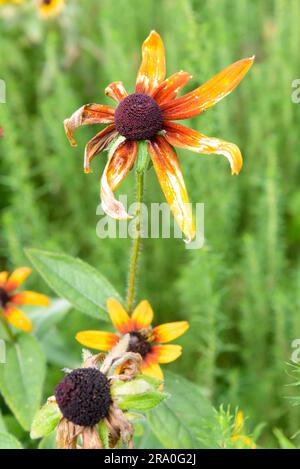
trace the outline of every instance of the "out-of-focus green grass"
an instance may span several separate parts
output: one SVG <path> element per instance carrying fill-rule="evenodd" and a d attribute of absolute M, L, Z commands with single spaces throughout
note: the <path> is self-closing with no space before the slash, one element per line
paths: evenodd
<path fill-rule="evenodd" d="M 192 202 L 204 202 L 206 243 L 204 249 L 187 251 L 181 240 L 146 240 L 143 248 L 139 284 L 138 299 L 146 297 L 153 305 L 158 323 L 188 318 L 192 327 L 183 339 L 184 355 L 170 368 L 203 385 L 214 404 L 240 406 L 254 423 L 267 422 L 260 442 L 266 446 L 275 446 L 272 428 L 279 427 L 289 436 L 299 429 L 299 414 L 284 397 L 295 391 L 284 386 L 290 381 L 284 369 L 292 351 L 291 342 L 300 335 L 299 284 L 300 279 L 299 250 L 300 206 L 298 132 L 300 120 L 300 106 L 291 102 L 291 83 L 300 74 L 300 64 L 298 44 L 300 17 L 299 0 L 159 0 L 91 0 L 83 2 L 69 0 L 64 14 L 53 22 L 42 23 L 31 10 L 22 13 L 21 7 L 15 7 L 15 16 L 0 19 L 0 76 L 7 84 L 7 104 L 0 104 L 0 126 L 4 128 L 5 136 L 0 143 L 0 216 L 1 268 L 9 268 L 26 262 L 23 251 L 26 246 L 63 251 L 83 258 L 101 270 L 124 294 L 126 285 L 129 240 L 100 240 L 95 234 L 100 175 L 105 163 L 105 154 L 93 162 L 93 175 L 85 175 L 82 170 L 83 146 L 96 131 L 96 126 L 78 130 L 78 148 L 71 149 L 65 137 L 62 122 L 76 109 L 86 102 L 110 103 L 103 93 L 106 84 L 121 79 L 129 92 L 133 91 L 142 42 L 152 28 L 162 35 L 166 46 L 168 75 L 183 68 L 194 76 L 186 91 L 199 85 L 229 64 L 244 56 L 256 55 L 255 65 L 237 90 L 211 110 L 187 123 L 199 131 L 238 143 L 244 156 L 244 167 L 240 177 L 231 177 L 227 160 L 217 156 L 204 157 L 182 151 L 178 152 Z M 50 393 L 57 378 L 58 364 L 73 359 L 81 350 L 72 338 L 78 329 L 99 326 L 74 311 L 56 331 L 57 350 L 63 349 L 61 357 L 50 363 L 46 393 Z M 148 176 L 147 202 L 164 200 L 153 172 Z M 120 188 L 133 201 L 133 173 Z M 33 283 L 46 290 L 37 275 Z"/>

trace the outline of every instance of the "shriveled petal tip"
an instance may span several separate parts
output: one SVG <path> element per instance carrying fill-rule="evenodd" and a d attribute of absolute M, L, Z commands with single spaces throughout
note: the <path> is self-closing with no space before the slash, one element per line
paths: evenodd
<path fill-rule="evenodd" d="M 204 84 L 193 91 L 181 97 L 166 103 L 161 106 L 165 120 L 173 120 L 191 118 L 208 109 L 229 94 L 240 82 L 249 70 L 254 62 L 254 56 L 252 57 L 243 59 L 236 62 L 227 67 Z"/>
<path fill-rule="evenodd" d="M 166 343 L 176 339 L 182 335 L 187 331 L 189 327 L 189 323 L 186 321 L 179 321 L 175 322 L 167 323 L 154 327 L 152 332 L 153 334 L 153 341 L 160 343 Z"/>
<path fill-rule="evenodd" d="M 167 345 L 158 345 L 152 346 L 151 351 L 151 355 L 157 359 L 158 363 L 169 363 L 175 361 L 182 353 L 182 347 L 178 345 L 169 344 Z"/>
<path fill-rule="evenodd" d="M 180 166 L 176 155 L 171 147 L 163 137 L 158 136 L 149 143 L 149 152 L 160 184 L 172 212 L 181 230 L 186 235 L 186 241 L 189 242 L 194 239 L 196 232 L 191 207 Z"/>
<path fill-rule="evenodd" d="M 136 307 L 131 317 L 135 330 L 139 330 L 148 328 L 151 324 L 152 323 L 154 314 L 152 308 L 150 304 L 147 300 L 142 300 Z"/>
<path fill-rule="evenodd" d="M 140 368 L 142 373 L 148 376 L 156 378 L 162 381 L 164 380 L 164 376 L 161 368 L 159 364 L 157 363 L 151 362 L 146 360 L 144 360 Z"/>
<path fill-rule="evenodd" d="M 47 307 L 50 303 L 50 302 L 49 298 L 45 295 L 31 291 L 24 291 L 14 295 L 14 296 L 10 298 L 10 301 L 18 305 L 34 305 L 38 306 Z"/>
<path fill-rule="evenodd" d="M 5 271 L 1 271 L 3 272 L 0 272 L 0 287 L 3 287 L 6 283 L 9 273 Z"/>
<path fill-rule="evenodd" d="M 107 305 L 108 313 L 112 322 L 114 326 L 117 330 L 119 332 L 122 334 L 126 334 L 126 333 L 131 331 L 131 319 L 126 311 L 119 301 L 116 300 L 112 298 L 111 298 L 107 300 Z"/>
<path fill-rule="evenodd" d="M 112 141 L 117 137 L 118 133 L 115 128 L 114 124 L 108 126 L 94 136 L 87 144 L 85 148 L 84 161 L 84 173 L 90 173 L 91 171 L 90 165 L 95 156 L 96 156 L 107 148 Z"/>
<path fill-rule="evenodd" d="M 22 267 L 18 268 L 14 271 L 12 273 L 9 277 L 6 283 L 5 288 L 8 292 L 9 291 L 13 290 L 19 287 L 31 273 L 33 269 L 26 267 Z"/>
<path fill-rule="evenodd" d="M 165 52 L 163 42 L 159 34 L 152 30 L 150 34 L 144 42 L 142 48 L 142 62 L 137 76 L 136 87 L 136 92 L 152 95 L 156 89 L 164 80 L 166 71 L 165 58 Z"/>
<path fill-rule="evenodd" d="M 106 214 L 116 219 L 128 219 L 132 217 L 127 213 L 123 204 L 116 199 L 114 195 L 114 192 L 127 175 L 134 163 L 137 155 L 138 147 L 136 141 L 128 141 L 126 140 L 119 145 L 108 162 L 103 173 L 101 180 L 101 197 L 102 207 Z"/>
<path fill-rule="evenodd" d="M 115 109 L 109 106 L 97 104 L 91 103 L 93 104 L 87 104 L 83 106 L 73 113 L 71 117 L 64 120 L 64 126 L 66 134 L 72 146 L 76 146 L 76 142 L 73 135 L 75 130 L 79 127 L 83 125 L 94 124 L 99 124 L 114 123 L 114 117 Z"/>
<path fill-rule="evenodd" d="M 243 159 L 240 151 L 236 144 L 212 137 L 208 137 L 196 131 L 176 123 L 168 122 L 164 122 L 165 139 L 172 145 L 202 154 L 216 154 L 225 156 L 228 160 L 230 164 L 232 174 L 239 174 L 243 164 Z"/>
<path fill-rule="evenodd" d="M 175 99 L 180 90 L 192 79 L 192 75 L 188 73 L 183 71 L 179 71 L 174 74 L 162 83 L 159 86 L 153 94 L 153 97 L 159 105 L 170 101 Z"/>
<path fill-rule="evenodd" d="M 82 331 L 76 334 L 76 340 L 81 344 L 86 347 L 102 351 L 109 351 L 119 342 L 119 338 L 116 334 L 108 332 L 102 331 Z"/>
<path fill-rule="evenodd" d="M 121 81 L 117 81 L 110 84 L 106 87 L 105 92 L 106 95 L 118 102 L 122 101 L 128 94 L 122 82 Z"/>
<path fill-rule="evenodd" d="M 12 305 L 8 305 L 4 310 L 4 315 L 6 320 L 15 327 L 24 331 L 25 332 L 31 332 L 32 328 L 32 326 L 31 322 L 27 316 L 20 310 L 14 306 Z"/>

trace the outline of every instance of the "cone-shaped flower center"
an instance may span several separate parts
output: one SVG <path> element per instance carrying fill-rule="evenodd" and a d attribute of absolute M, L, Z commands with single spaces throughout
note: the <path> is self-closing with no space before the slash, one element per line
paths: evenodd
<path fill-rule="evenodd" d="M 55 389 L 55 395 L 57 403 L 64 417 L 68 420 L 77 425 L 88 427 L 96 424 L 108 415 L 109 408 L 111 404 L 110 388 L 108 380 L 105 375 L 95 368 L 79 368 L 66 375 Z"/>
<path fill-rule="evenodd" d="M 9 296 L 6 291 L 5 289 L 1 288 L 0 289 L 0 308 L 1 308 L 5 307 L 9 300 Z"/>
<path fill-rule="evenodd" d="M 159 106 L 155 100 L 146 94 L 133 93 L 121 101 L 115 113 L 115 125 L 118 132 L 129 140 L 145 140 L 153 138 L 162 128 L 163 121 L 163 117 Z"/>
<path fill-rule="evenodd" d="M 130 332 L 130 338 L 129 342 L 128 351 L 135 352 L 133 353 L 138 353 L 143 357 L 141 358 L 145 358 L 148 353 L 149 353 L 151 349 L 151 345 L 141 333 L 136 332 L 132 332 L 131 334 Z"/>

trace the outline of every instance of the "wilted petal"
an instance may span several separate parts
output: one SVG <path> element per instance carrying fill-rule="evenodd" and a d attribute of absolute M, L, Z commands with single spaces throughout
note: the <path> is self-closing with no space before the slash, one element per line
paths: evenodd
<path fill-rule="evenodd" d="M 179 337 L 185 333 L 189 327 L 189 323 L 186 321 L 177 321 L 163 324 L 155 327 L 152 332 L 153 336 L 153 342 L 162 343 L 166 343 L 171 341 Z"/>
<path fill-rule="evenodd" d="M 9 277 L 4 288 L 8 291 L 14 290 L 15 289 L 19 287 L 31 273 L 32 271 L 33 270 L 27 267 L 21 267 L 19 268 L 18 268 L 14 271 L 12 273 Z"/>
<path fill-rule="evenodd" d="M 174 100 L 178 93 L 193 77 L 188 73 L 183 71 L 180 71 L 175 73 L 162 83 L 159 86 L 154 93 L 153 97 L 159 105 Z"/>
<path fill-rule="evenodd" d="M 169 344 L 167 345 L 158 345 L 152 346 L 151 351 L 151 356 L 156 358 L 154 359 L 156 359 L 158 363 L 169 363 L 175 361 L 182 353 L 182 347 L 178 345 Z"/>
<path fill-rule="evenodd" d="M 126 89 L 121 81 L 117 81 L 112 83 L 106 87 L 105 92 L 106 95 L 118 102 L 122 101 L 127 95 Z"/>
<path fill-rule="evenodd" d="M 107 163 L 101 179 L 101 197 L 102 207 L 106 214 L 107 214 L 113 218 L 120 219 L 127 219 L 131 217 L 126 211 L 122 203 L 115 199 L 113 191 L 114 192 L 127 175 L 134 163 L 137 155 L 138 147 L 136 141 L 128 141 L 126 140 L 119 145 Z"/>
<path fill-rule="evenodd" d="M 172 145 L 199 153 L 208 154 L 217 154 L 225 156 L 228 160 L 230 164 L 232 174 L 239 174 L 243 164 L 243 160 L 239 149 L 235 144 L 219 139 L 212 137 L 208 137 L 194 130 L 188 128 L 179 124 L 168 122 L 164 122 L 165 139 Z"/>
<path fill-rule="evenodd" d="M 41 306 L 45 307 L 49 305 L 49 298 L 45 295 L 31 291 L 25 291 L 18 293 L 11 297 L 10 301 L 18 305 L 32 305 Z"/>
<path fill-rule="evenodd" d="M 24 331 L 25 332 L 31 332 L 32 328 L 32 326 L 31 322 L 23 312 L 14 306 L 13 305 L 9 305 L 5 307 L 4 312 L 5 319 L 11 324 L 15 327 Z"/>
<path fill-rule="evenodd" d="M 94 124 L 99 124 L 114 123 L 114 117 L 115 109 L 109 106 L 97 104 L 86 104 L 73 113 L 71 117 L 64 120 L 64 125 L 66 134 L 72 146 L 76 146 L 76 142 L 73 136 L 74 131 L 79 127 L 83 125 Z"/>
<path fill-rule="evenodd" d="M 155 170 L 160 184 L 171 210 L 180 228 L 187 238 L 187 242 L 190 242 L 195 236 L 195 228 L 192 215 L 191 206 L 189 202 L 188 196 L 180 166 L 176 155 L 171 147 L 162 136 L 158 136 L 149 143 L 149 150 L 153 164 Z"/>
<path fill-rule="evenodd" d="M 111 298 L 107 300 L 107 306 L 109 315 L 112 322 L 114 326 L 117 330 L 119 332 L 122 334 L 126 334 L 126 333 L 131 331 L 131 319 L 126 311 L 119 301 L 116 300 L 112 298 Z"/>
<path fill-rule="evenodd" d="M 193 91 L 185 95 L 170 102 L 165 103 L 161 106 L 163 113 L 164 119 L 169 120 L 184 119 L 193 117 L 209 108 L 229 94 L 240 82 L 246 74 L 254 62 L 254 57 L 253 57 L 240 60 L 227 67 L 204 84 Z"/>
<path fill-rule="evenodd" d="M 152 308 L 150 304 L 147 300 L 142 300 L 136 307 L 131 317 L 135 329 L 138 330 L 144 329 L 148 328 L 151 324 L 154 316 Z"/>
<path fill-rule="evenodd" d="M 150 34 L 144 42 L 142 48 L 142 62 L 138 74 L 136 84 L 136 92 L 152 95 L 156 89 L 163 81 L 165 77 L 165 54 L 163 42 L 159 34 L 152 30 Z"/>
<path fill-rule="evenodd" d="M 102 331 L 82 331 L 76 334 L 76 340 L 80 343 L 86 347 L 102 351 L 110 351 L 119 340 L 119 337 L 113 333 Z"/>
<path fill-rule="evenodd" d="M 108 126 L 104 129 L 95 135 L 87 144 L 85 148 L 84 163 L 84 173 L 90 173 L 91 171 L 90 166 L 91 162 L 97 154 L 106 149 L 113 139 L 117 137 L 118 133 L 115 128 L 115 124 L 111 124 L 113 125 Z"/>

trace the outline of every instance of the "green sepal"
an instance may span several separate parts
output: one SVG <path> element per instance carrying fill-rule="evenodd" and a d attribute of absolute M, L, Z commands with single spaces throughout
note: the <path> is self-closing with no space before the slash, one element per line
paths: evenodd
<path fill-rule="evenodd" d="M 41 438 L 51 433 L 55 429 L 59 422 L 62 417 L 60 410 L 56 402 L 48 402 L 38 411 L 34 418 L 31 428 L 30 436 L 33 439 Z"/>

